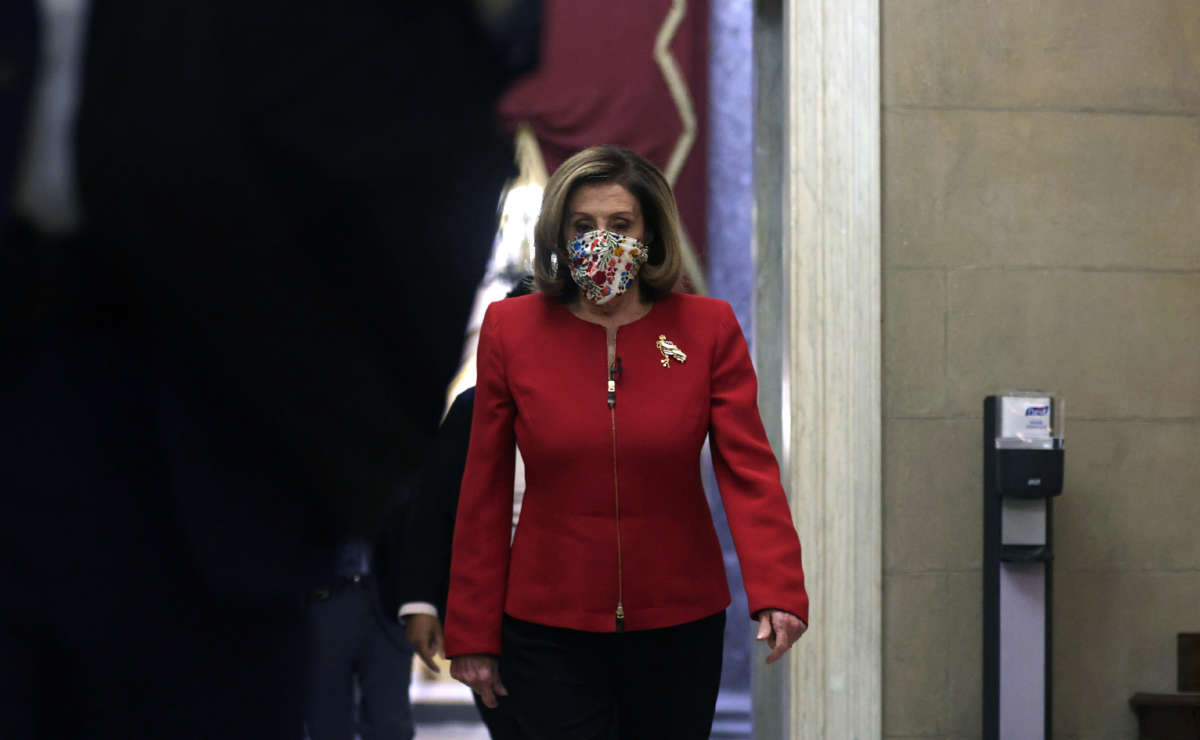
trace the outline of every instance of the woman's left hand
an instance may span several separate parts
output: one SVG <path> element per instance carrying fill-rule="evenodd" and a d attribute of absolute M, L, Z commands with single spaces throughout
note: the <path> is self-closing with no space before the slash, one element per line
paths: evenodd
<path fill-rule="evenodd" d="M 761 641 L 766 640 L 771 651 L 766 660 L 766 664 L 771 664 L 780 658 L 804 633 L 807 629 L 807 624 L 795 615 L 785 611 L 774 609 L 763 609 L 758 612 L 759 628 L 755 639 Z"/>

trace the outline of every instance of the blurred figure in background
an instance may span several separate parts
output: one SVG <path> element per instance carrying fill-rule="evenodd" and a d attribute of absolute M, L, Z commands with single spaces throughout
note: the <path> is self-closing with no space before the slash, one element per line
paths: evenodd
<path fill-rule="evenodd" d="M 491 239 L 497 196 L 510 167 L 510 145 L 495 129 L 491 105 L 508 80 L 532 62 L 538 10 L 531 2 L 343 3 L 339 1 L 9 0 L 0 11 L 0 54 L 15 61 L 0 91 L 0 239 L 3 351 L 0 403 L 7 491 L 0 526 L 0 731 L 6 737 L 297 737 L 300 731 L 305 589 L 334 568 L 330 549 L 351 536 L 371 536 L 385 505 L 420 461 L 461 347 L 462 330 Z"/>
<path fill-rule="evenodd" d="M 398 618 L 400 606 L 393 601 L 396 589 L 381 588 L 381 580 L 396 572 L 395 566 L 385 566 L 383 562 L 396 548 L 374 547 L 363 538 L 351 538 L 338 547 L 334 575 L 310 591 L 308 610 L 309 646 L 305 708 L 306 740 L 352 740 L 356 735 L 364 740 L 412 740 L 414 729 L 409 694 L 413 652 L 408 646 Z"/>

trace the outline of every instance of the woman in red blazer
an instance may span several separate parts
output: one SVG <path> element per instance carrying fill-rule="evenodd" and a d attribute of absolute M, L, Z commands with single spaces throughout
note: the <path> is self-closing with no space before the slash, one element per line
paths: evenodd
<path fill-rule="evenodd" d="M 476 403 L 455 531 L 445 635 L 453 676 L 471 686 L 491 706 L 503 700 L 530 738 L 708 738 L 719 683 L 724 611 L 730 600 L 722 556 L 701 482 L 700 450 L 708 435 L 717 478 L 738 553 L 751 612 L 776 661 L 806 629 L 808 605 L 798 539 L 756 403 L 756 378 L 741 330 L 727 302 L 672 292 L 680 274 L 679 218 L 665 178 L 639 155 L 612 147 L 592 147 L 565 161 L 548 183 L 535 238 L 535 274 L 541 293 L 491 304 L 478 339 Z M 526 464 L 526 489 L 520 524 L 509 549 L 515 444 Z"/>

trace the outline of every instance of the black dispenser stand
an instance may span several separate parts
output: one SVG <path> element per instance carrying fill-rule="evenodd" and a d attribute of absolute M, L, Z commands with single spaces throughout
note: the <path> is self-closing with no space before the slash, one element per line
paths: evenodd
<path fill-rule="evenodd" d="M 1001 396 L 988 396 L 984 403 L 983 445 L 984 451 L 983 657 L 983 740 L 1047 740 L 1051 739 L 1052 571 L 1053 554 L 1052 497 L 1061 493 L 1064 461 L 1059 420 L 1051 420 L 1058 438 L 1030 442 L 1017 439 L 1001 439 Z M 1049 414 L 1051 409 L 1038 407 L 1034 412 Z"/>

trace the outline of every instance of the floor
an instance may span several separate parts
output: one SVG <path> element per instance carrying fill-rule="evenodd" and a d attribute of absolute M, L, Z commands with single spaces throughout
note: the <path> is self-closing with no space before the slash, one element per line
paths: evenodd
<path fill-rule="evenodd" d="M 434 725 L 417 725 L 416 730 L 415 740 L 490 740 L 486 728 L 481 724 L 455 723 L 443 723 Z"/>

